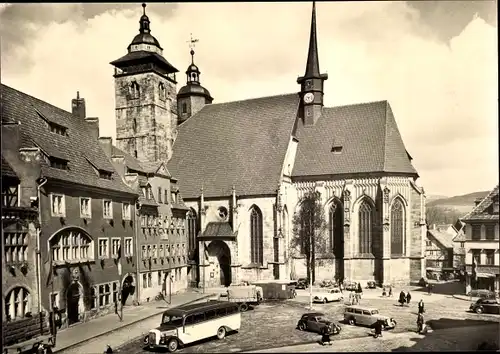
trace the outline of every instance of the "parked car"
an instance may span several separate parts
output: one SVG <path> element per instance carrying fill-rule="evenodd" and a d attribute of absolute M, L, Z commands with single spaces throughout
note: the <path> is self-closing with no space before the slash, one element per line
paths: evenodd
<path fill-rule="evenodd" d="M 478 299 L 476 302 L 471 304 L 469 310 L 478 314 L 484 313 L 495 314 L 500 314 L 500 301 L 497 299 Z"/>
<path fill-rule="evenodd" d="M 379 320 L 384 321 L 384 330 L 396 328 L 395 327 L 397 323 L 394 319 L 387 316 L 381 315 L 378 310 L 375 308 L 357 305 L 347 306 L 344 311 L 344 321 L 351 325 L 361 325 L 371 327 Z"/>
<path fill-rule="evenodd" d="M 335 334 L 339 334 L 341 330 L 341 326 L 333 321 L 326 319 L 323 313 L 316 312 L 314 313 L 309 313 L 303 314 L 300 320 L 298 321 L 297 328 L 302 331 L 308 331 L 312 332 L 321 333 L 322 329 L 327 326 L 331 326 L 333 330 L 332 333 Z"/>
<path fill-rule="evenodd" d="M 339 288 L 335 288 L 331 289 L 327 289 L 317 292 L 313 292 L 312 294 L 313 298 L 313 302 L 320 302 L 324 303 L 336 301 L 342 301 L 343 299 L 343 295 Z"/>
<path fill-rule="evenodd" d="M 337 287 L 337 284 L 335 280 L 331 280 L 328 279 L 324 280 L 320 283 L 320 287 L 325 288 L 333 287 Z"/>
<path fill-rule="evenodd" d="M 350 291 L 356 291 L 358 287 L 357 283 L 355 282 L 345 282 L 344 285 L 345 290 Z"/>
<path fill-rule="evenodd" d="M 309 280 L 305 278 L 299 278 L 297 281 L 295 288 L 298 289 L 306 289 L 309 285 Z"/>
<path fill-rule="evenodd" d="M 472 290 L 466 295 L 473 297 L 478 297 L 482 299 L 494 299 L 498 298 L 498 294 L 493 291 L 485 289 L 478 289 L 476 290 Z"/>

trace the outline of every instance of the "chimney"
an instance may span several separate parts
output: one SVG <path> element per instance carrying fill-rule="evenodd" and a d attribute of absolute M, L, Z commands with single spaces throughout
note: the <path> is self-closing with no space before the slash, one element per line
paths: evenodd
<path fill-rule="evenodd" d="M 106 155 L 110 158 L 111 158 L 112 154 L 112 138 L 110 137 L 99 137 L 98 139 L 100 144 Z"/>
<path fill-rule="evenodd" d="M 483 199 L 481 198 L 476 198 L 474 202 L 476 207 L 477 206 L 478 206 Z"/>
<path fill-rule="evenodd" d="M 499 214 L 499 195 L 497 194 L 492 198 L 493 202 L 493 213 L 495 214 Z"/>
<path fill-rule="evenodd" d="M 87 127 L 89 130 L 94 139 L 97 140 L 99 139 L 99 118 L 97 117 L 88 117 L 84 119 L 87 124 Z"/>
<path fill-rule="evenodd" d="M 79 91 L 77 91 L 77 95 L 76 99 L 72 99 L 72 114 L 77 116 L 82 119 L 86 119 L 86 112 L 85 99 L 81 98 L 80 99 Z"/>

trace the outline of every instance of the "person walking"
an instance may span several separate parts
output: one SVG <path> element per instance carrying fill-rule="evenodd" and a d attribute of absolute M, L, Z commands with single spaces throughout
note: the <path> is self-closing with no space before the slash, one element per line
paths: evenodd
<path fill-rule="evenodd" d="M 326 325 L 328 326 L 323 327 L 321 331 L 321 336 L 322 334 L 321 340 L 321 344 L 323 345 L 327 344 L 332 345 L 331 336 L 333 330 L 330 325 Z"/>
<path fill-rule="evenodd" d="M 387 296 L 385 285 L 383 288 L 382 297 L 386 297 L 386 294 Z"/>
<path fill-rule="evenodd" d="M 393 296 L 392 287 L 392 285 L 389 285 L 389 291 L 388 296 L 391 297 Z"/>
<path fill-rule="evenodd" d="M 419 333 L 419 334 L 423 332 L 424 320 L 424 318 L 422 314 L 418 314 L 417 319 L 417 333 Z"/>
<path fill-rule="evenodd" d="M 418 304 L 418 312 L 419 314 L 423 314 L 425 311 L 424 307 L 424 303 L 422 299 L 421 299 Z"/>
<path fill-rule="evenodd" d="M 409 307 L 411 299 L 411 295 L 409 291 L 408 291 L 406 295 L 406 301 Z"/>
<path fill-rule="evenodd" d="M 403 290 L 402 292 L 401 290 L 399 298 L 399 302 L 401 306 L 405 306 L 404 305 L 406 301 L 406 296 Z"/>
<path fill-rule="evenodd" d="M 382 335 L 383 325 L 381 320 L 377 320 L 374 325 L 374 331 L 375 329 L 374 338 L 382 337 Z"/>

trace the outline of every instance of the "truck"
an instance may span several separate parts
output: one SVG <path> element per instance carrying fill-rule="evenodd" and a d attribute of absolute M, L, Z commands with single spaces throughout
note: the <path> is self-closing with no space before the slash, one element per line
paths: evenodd
<path fill-rule="evenodd" d="M 222 294 L 220 298 L 221 300 L 225 299 L 230 302 L 237 303 L 239 306 L 241 312 L 246 312 L 250 306 L 248 305 L 255 306 L 259 305 L 262 300 L 262 296 L 263 292 L 261 287 L 253 285 L 232 285 L 228 287 L 226 294 Z"/>
<path fill-rule="evenodd" d="M 55 339 L 49 327 L 47 316 L 45 312 L 41 312 L 19 320 L 13 321 L 4 321 L 2 324 L 3 339 L 2 354 L 19 353 L 52 353 L 52 349 L 55 345 Z"/>

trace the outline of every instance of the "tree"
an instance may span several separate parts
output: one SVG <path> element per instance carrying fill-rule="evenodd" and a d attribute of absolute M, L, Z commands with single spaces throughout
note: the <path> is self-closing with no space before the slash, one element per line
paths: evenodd
<path fill-rule="evenodd" d="M 306 259 L 307 277 L 314 282 L 315 280 L 316 256 L 324 254 L 328 252 L 327 237 L 327 223 L 323 206 L 321 202 L 321 196 L 319 192 L 309 192 L 299 201 L 300 209 L 293 215 L 293 236 L 290 243 L 290 254 L 296 256 L 299 254 L 304 255 Z"/>
<path fill-rule="evenodd" d="M 428 206 L 426 209 L 426 223 L 429 228 L 431 228 L 433 224 L 451 224 L 456 223 L 457 219 L 461 217 L 463 213 L 456 209 L 437 206 Z"/>

